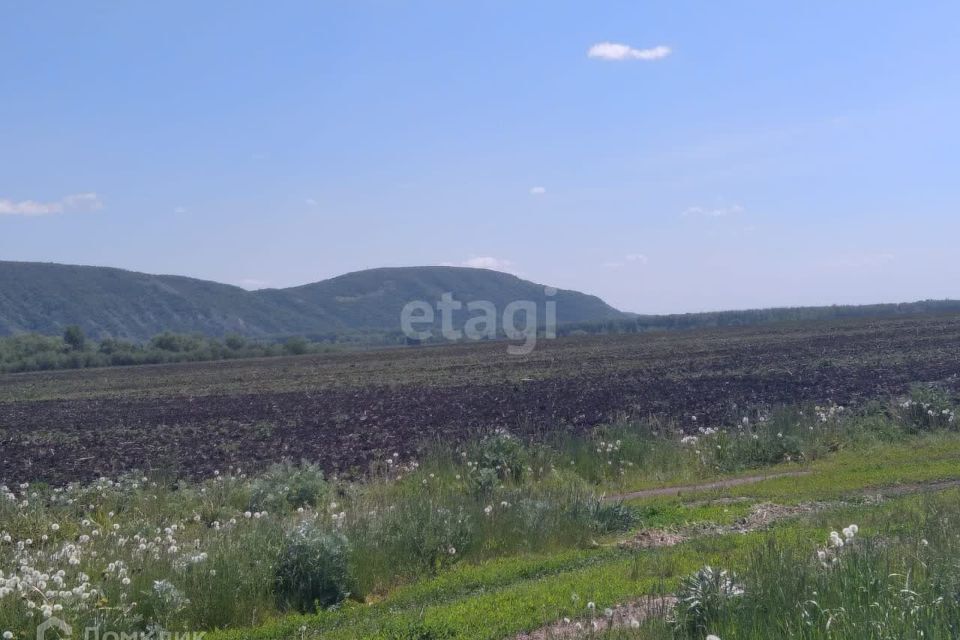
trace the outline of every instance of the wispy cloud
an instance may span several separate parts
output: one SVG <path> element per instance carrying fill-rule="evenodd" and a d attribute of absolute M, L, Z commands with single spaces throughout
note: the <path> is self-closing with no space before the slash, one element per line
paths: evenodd
<path fill-rule="evenodd" d="M 473 257 L 462 262 L 460 266 L 489 269 L 503 271 L 510 269 L 513 265 L 512 261 L 489 256 L 483 256 L 479 257 Z"/>
<path fill-rule="evenodd" d="M 68 195 L 56 201 L 42 202 L 30 200 L 20 201 L 15 201 L 7 199 L 0 199 L 0 215 L 12 215 L 33 217 L 72 212 L 79 212 L 99 210 L 104 206 L 96 193 L 89 192 Z"/>
<path fill-rule="evenodd" d="M 708 207 L 694 206 L 688 208 L 681 213 L 685 216 L 698 216 L 718 218 L 743 213 L 746 209 L 741 205 L 737 204 L 733 204 L 728 206 Z"/>
<path fill-rule="evenodd" d="M 632 253 L 626 255 L 619 259 L 612 260 L 602 263 L 603 267 L 612 269 L 624 267 L 631 264 L 644 265 L 649 263 L 649 259 L 645 254 L 637 253 Z"/>
<path fill-rule="evenodd" d="M 188 209 L 186 207 L 182 206 L 176 206 L 173 211 L 177 214 L 183 214 L 187 213 Z"/>
<path fill-rule="evenodd" d="M 535 186 L 529 189 L 529 193 L 534 196 L 538 196 L 545 195 L 547 191 L 545 187 L 541 186 Z"/>
<path fill-rule="evenodd" d="M 318 201 L 313 198 L 306 198 L 304 202 L 308 206 L 313 207 L 318 205 Z"/>
<path fill-rule="evenodd" d="M 587 52 L 589 58 L 611 61 L 622 61 L 633 60 L 652 61 L 662 59 L 670 55 L 672 51 L 670 47 L 661 45 L 646 49 L 637 49 L 625 44 L 605 42 L 592 45 Z"/>

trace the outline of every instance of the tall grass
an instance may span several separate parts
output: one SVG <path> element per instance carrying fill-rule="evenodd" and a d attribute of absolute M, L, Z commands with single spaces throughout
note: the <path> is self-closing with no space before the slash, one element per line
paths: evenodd
<path fill-rule="evenodd" d="M 956 560 L 960 555 L 960 493 L 954 492 L 928 498 L 900 516 L 897 522 L 878 523 L 878 528 L 856 536 L 824 557 L 817 554 L 829 542 L 784 534 L 774 535 L 752 552 L 738 578 L 743 593 L 735 597 L 720 598 L 692 625 L 686 604 L 681 599 L 673 635 L 678 638 L 701 640 L 707 632 L 725 639 L 756 640 L 778 638 L 885 640 L 889 639 L 954 638 L 960 634 L 960 565 Z"/>
<path fill-rule="evenodd" d="M 289 610 L 310 611 L 349 598 L 362 599 L 414 578 L 435 574 L 453 564 L 523 551 L 539 551 L 585 546 L 594 537 L 632 524 L 631 512 L 603 503 L 588 483 L 568 471 L 554 470 L 540 474 L 505 467 L 496 452 L 504 448 L 526 457 L 526 449 L 507 434 L 496 434 L 476 444 L 477 459 L 430 460 L 424 465 L 392 458 L 363 483 L 332 483 L 313 465 L 279 465 L 252 479 L 235 469 L 201 484 L 137 477 L 57 488 L 24 484 L 0 489 L 0 630 L 25 634 L 52 614 L 81 628 L 95 626 L 104 631 L 182 631 L 252 625 Z"/>
<path fill-rule="evenodd" d="M 603 493 L 622 488 L 711 477 L 777 463 L 814 460 L 835 450 L 906 438 L 918 431 L 956 428 L 950 398 L 922 388 L 909 400 L 853 412 L 830 406 L 751 413 L 724 429 L 699 429 L 690 417 L 685 436 L 675 424 L 627 423 L 602 427 L 587 434 L 547 435 L 534 443 L 500 431 L 457 446 L 428 446 L 419 460 L 403 460 L 393 455 L 376 462 L 361 482 L 332 481 L 311 463 L 278 465 L 252 478 L 234 468 L 203 482 L 186 482 L 167 477 L 131 477 L 60 488 L 23 484 L 0 489 L 0 633 L 10 630 L 17 638 L 27 638 L 39 620 L 54 614 L 77 627 L 97 626 L 103 630 L 199 630 L 249 626 L 286 613 L 335 605 L 345 598 L 367 600 L 455 565 L 524 552 L 547 552 L 592 546 L 609 533 L 629 529 L 639 515 L 621 504 L 601 500 Z M 721 628 L 735 629 L 742 607 L 785 606 L 810 583 L 824 589 L 816 609 L 797 611 L 816 623 L 820 614 L 837 618 L 844 602 L 816 566 L 804 567 L 813 550 L 795 545 L 765 549 L 742 577 L 752 586 L 740 607 L 716 619 Z M 860 560 L 891 569 L 907 561 L 879 542 L 865 545 L 828 576 L 841 576 Z M 904 570 L 931 583 L 956 585 L 956 577 L 911 565 Z M 942 521 L 925 512 L 932 530 L 926 536 L 933 549 Z M 770 581 L 784 566 L 792 572 L 779 586 Z M 889 586 L 908 583 L 887 577 L 883 585 Z"/>

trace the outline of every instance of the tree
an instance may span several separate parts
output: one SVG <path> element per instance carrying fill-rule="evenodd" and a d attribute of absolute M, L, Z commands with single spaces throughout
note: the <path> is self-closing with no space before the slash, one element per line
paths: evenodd
<path fill-rule="evenodd" d="M 67 345 L 74 351 L 82 351 L 85 346 L 85 336 L 81 328 L 76 325 L 71 325 L 66 327 L 63 338 Z"/>
<path fill-rule="evenodd" d="M 287 354 L 294 355 L 299 355 L 306 354 L 309 350 L 309 343 L 304 337 L 296 336 L 287 339 L 284 343 L 284 349 Z"/>
<path fill-rule="evenodd" d="M 245 338 L 239 335 L 235 334 L 231 334 L 225 337 L 225 344 L 229 349 L 234 350 L 238 350 L 242 349 L 247 346 L 247 342 Z"/>

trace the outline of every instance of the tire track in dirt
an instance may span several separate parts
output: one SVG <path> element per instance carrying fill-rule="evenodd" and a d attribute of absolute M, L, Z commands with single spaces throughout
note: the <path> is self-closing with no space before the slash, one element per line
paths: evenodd
<path fill-rule="evenodd" d="M 793 471 L 773 474 L 748 476 L 721 480 L 698 484 L 655 488 L 605 496 L 604 501 L 619 501 L 669 496 L 678 496 L 684 494 L 753 484 L 768 480 L 790 477 L 798 477 L 810 475 L 812 471 Z"/>
<path fill-rule="evenodd" d="M 766 528 L 781 520 L 810 514 L 846 504 L 844 500 L 829 502 L 815 502 L 789 506 L 766 502 L 755 504 L 749 515 L 730 525 L 696 526 L 682 528 L 676 531 L 661 529 L 641 529 L 632 538 L 616 543 L 622 548 L 638 550 L 670 547 L 698 537 L 747 533 Z M 565 618 L 532 631 L 515 635 L 505 640 L 556 640 L 580 638 L 594 634 L 633 626 L 651 618 L 666 616 L 678 600 L 673 596 L 645 595 L 610 608 L 610 615 L 597 615 L 586 618 Z M 869 489 L 853 494 L 858 497 L 877 500 L 919 493 L 934 493 L 960 487 L 960 478 L 921 483 L 914 483 Z M 672 487 L 667 490 L 688 492 L 744 485 L 770 479 L 811 474 L 806 471 L 748 477 L 681 487 Z M 658 493 L 659 488 L 617 496 L 610 496 L 606 499 L 626 499 L 630 497 L 657 497 L 663 495 L 679 495 L 679 493 Z"/>

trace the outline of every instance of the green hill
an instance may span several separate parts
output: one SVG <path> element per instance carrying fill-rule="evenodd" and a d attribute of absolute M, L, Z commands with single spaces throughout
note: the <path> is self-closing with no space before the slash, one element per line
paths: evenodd
<path fill-rule="evenodd" d="M 541 320 L 544 314 L 544 304 L 548 299 L 557 301 L 558 322 L 563 323 L 600 321 L 627 317 L 598 298 L 574 291 L 560 290 L 548 298 L 544 286 L 505 273 L 482 269 L 454 267 L 405 267 L 401 268 L 380 268 L 350 273 L 317 283 L 281 290 L 261 290 L 254 294 L 292 313 L 322 314 L 336 322 L 339 329 L 371 329 L 398 330 L 401 310 L 408 302 L 419 300 L 435 305 L 445 292 L 452 292 L 454 299 L 464 302 L 483 300 L 492 302 L 500 312 L 512 301 L 527 300 L 537 302 Z M 453 313 L 456 326 L 461 326 L 467 316 L 465 311 Z"/>
<path fill-rule="evenodd" d="M 544 286 L 491 270 L 451 267 L 382 268 L 351 273 L 328 280 L 288 289 L 270 289 L 252 292 L 234 286 L 179 276 L 152 275 L 111 268 L 0 261 L 0 336 L 28 332 L 59 335 L 67 325 L 78 324 L 90 337 L 119 337 L 142 341 L 164 331 L 222 336 L 231 332 L 256 337 L 367 331 L 400 331 L 400 311 L 407 302 L 420 299 L 433 304 L 447 291 L 460 301 L 489 300 L 501 310 L 512 300 L 535 300 L 543 314 Z M 549 299 L 556 300 L 559 323 L 600 321 L 627 317 L 596 297 L 562 289 Z"/>

